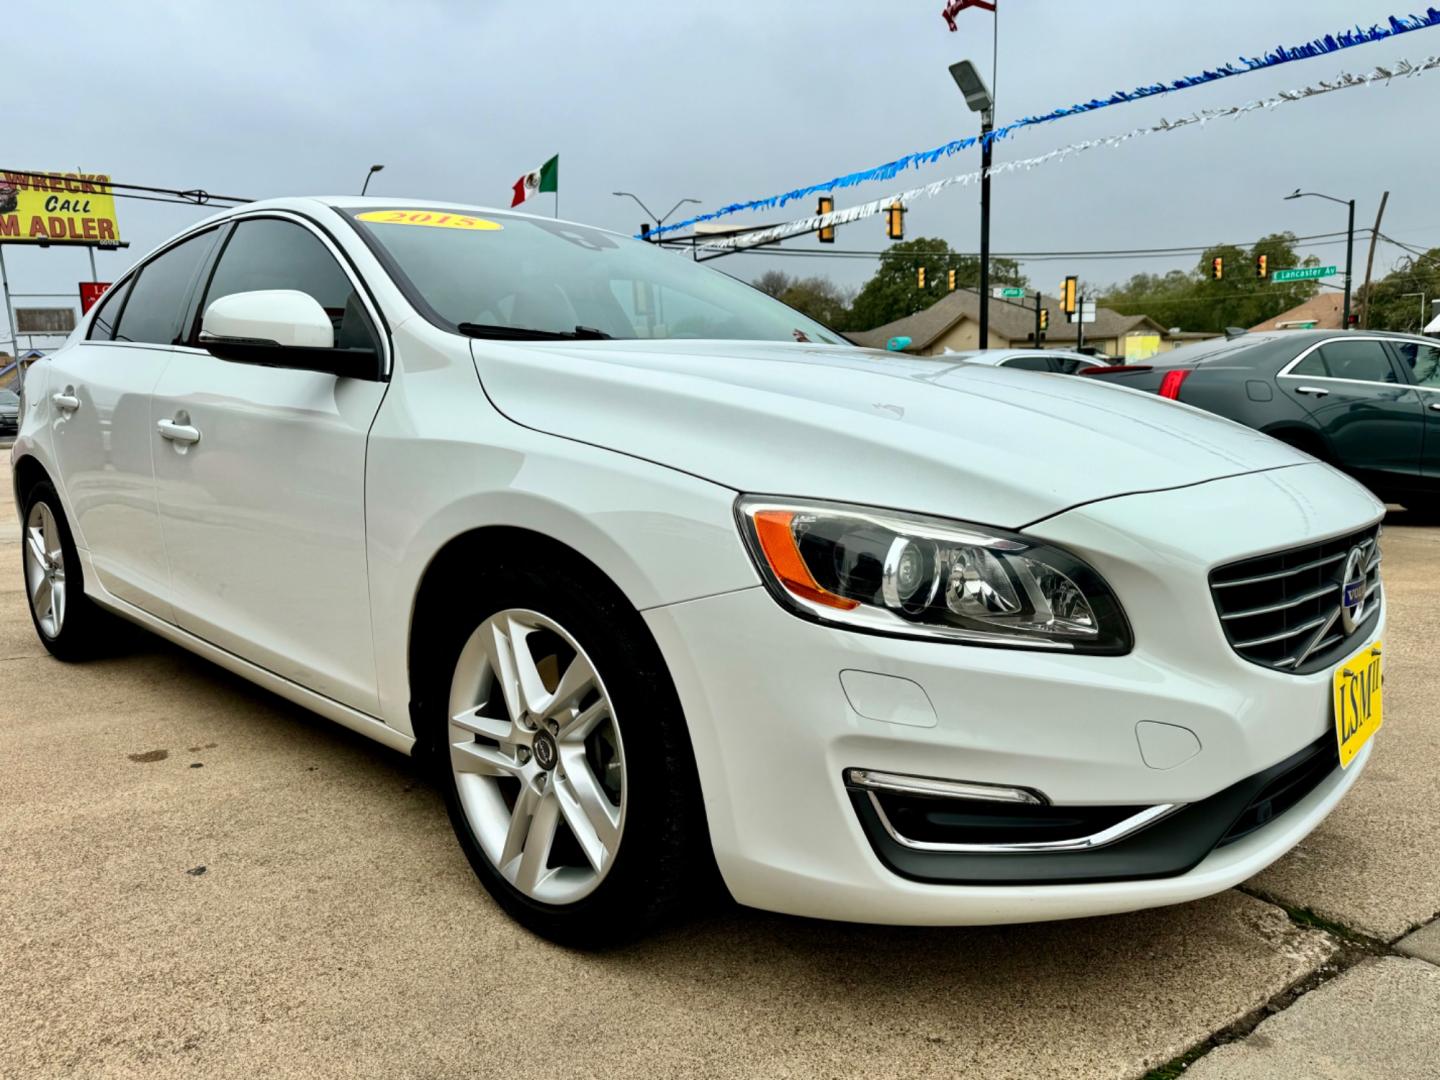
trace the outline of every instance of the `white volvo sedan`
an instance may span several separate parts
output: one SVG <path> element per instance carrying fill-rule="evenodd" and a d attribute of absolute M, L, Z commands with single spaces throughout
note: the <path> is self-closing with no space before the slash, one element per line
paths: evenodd
<path fill-rule="evenodd" d="M 1081 916 L 1191 900 L 1241 882 L 1298 843 L 1356 783 L 1380 722 L 1380 503 L 1340 473 L 1266 436 L 1162 398 L 1059 375 L 864 350 L 738 281 L 680 256 L 583 225 L 477 208 L 331 197 L 260 202 L 207 219 L 152 253 L 119 280 L 65 345 L 30 370 L 12 463 L 24 534 L 24 572 L 37 633 L 65 661 L 93 653 L 125 618 L 386 745 L 432 761 L 462 848 L 493 898 L 523 924 L 563 942 L 602 942 L 633 934 L 715 877 L 744 905 L 823 918 L 908 924 L 978 924 Z"/>

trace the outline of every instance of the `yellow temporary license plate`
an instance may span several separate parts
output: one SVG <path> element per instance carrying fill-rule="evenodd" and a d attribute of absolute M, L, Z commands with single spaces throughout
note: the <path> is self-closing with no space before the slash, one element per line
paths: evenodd
<path fill-rule="evenodd" d="M 1381 642 L 1377 640 L 1345 661 L 1333 675 L 1336 733 L 1341 767 L 1347 767 L 1359 751 L 1382 725 L 1382 667 Z"/>

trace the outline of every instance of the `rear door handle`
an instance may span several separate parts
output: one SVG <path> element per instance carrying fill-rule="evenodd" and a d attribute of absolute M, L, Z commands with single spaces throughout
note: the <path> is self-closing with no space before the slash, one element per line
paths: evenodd
<path fill-rule="evenodd" d="M 201 433 L 197 428 L 170 420 L 162 419 L 157 422 L 157 428 L 161 436 L 170 441 L 188 445 L 198 443 L 201 437 Z"/>
<path fill-rule="evenodd" d="M 1428 405 L 1430 410 L 1440 412 L 1440 402 L 1433 402 Z"/>
<path fill-rule="evenodd" d="M 51 399 L 55 406 L 63 411 L 72 412 L 79 409 L 81 402 L 76 396 L 68 392 L 68 387 L 66 392 L 57 392 L 53 394 Z"/>
<path fill-rule="evenodd" d="M 1318 398 L 1326 396 L 1331 392 L 1326 389 L 1312 386 L 1297 386 L 1296 392 L 1302 394 L 1312 394 Z"/>

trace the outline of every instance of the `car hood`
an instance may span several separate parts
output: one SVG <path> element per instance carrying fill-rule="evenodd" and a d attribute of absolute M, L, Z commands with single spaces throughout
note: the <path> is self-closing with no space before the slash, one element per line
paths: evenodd
<path fill-rule="evenodd" d="M 1190 407 L 1097 380 L 845 347 L 738 341 L 620 341 L 511 344 L 477 339 L 471 346 L 482 385 L 497 408 L 518 424 L 658 462 L 741 491 L 857 502 L 1017 528 L 1073 506 L 1126 493 L 1166 489 L 1310 461 L 1308 457 L 1264 435 Z"/>

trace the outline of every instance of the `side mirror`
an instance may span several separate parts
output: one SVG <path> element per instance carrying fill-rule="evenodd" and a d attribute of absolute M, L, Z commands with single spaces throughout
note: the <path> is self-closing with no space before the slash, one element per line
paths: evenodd
<path fill-rule="evenodd" d="M 373 381 L 381 380 L 380 358 L 374 349 L 335 348 L 334 327 L 328 314 L 312 296 L 296 290 L 262 290 L 231 294 L 211 302 L 203 317 L 199 343 L 217 358 L 240 363 L 312 371 Z"/>

